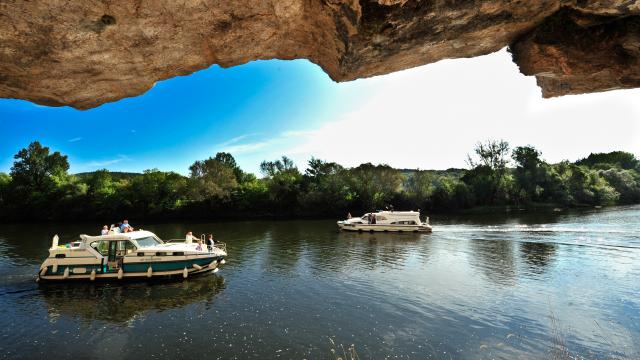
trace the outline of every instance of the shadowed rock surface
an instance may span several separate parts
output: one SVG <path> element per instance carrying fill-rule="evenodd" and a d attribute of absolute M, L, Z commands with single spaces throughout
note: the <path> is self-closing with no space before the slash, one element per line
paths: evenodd
<path fill-rule="evenodd" d="M 52 0 L 42 2 L 0 1 L 0 97 L 25 99 L 41 104 L 57 106 L 64 105 L 85 109 L 146 92 L 159 80 L 189 74 L 214 64 L 228 67 L 259 59 L 307 59 L 319 65 L 333 80 L 342 81 L 389 73 L 449 58 L 470 57 L 491 53 L 509 45 L 522 73 L 535 75 L 545 97 L 636 87 L 640 85 L 640 1 L 608 0 L 514 0 L 264 0 L 258 1 L 204 0 L 129 0 L 89 2 Z"/>

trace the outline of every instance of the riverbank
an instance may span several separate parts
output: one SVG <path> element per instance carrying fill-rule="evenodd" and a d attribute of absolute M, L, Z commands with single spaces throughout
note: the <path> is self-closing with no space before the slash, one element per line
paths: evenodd
<path fill-rule="evenodd" d="M 494 214 L 507 213 L 529 212 L 533 213 L 564 212 L 574 210 L 599 209 L 614 206 L 606 206 L 583 204 L 575 204 L 568 206 L 557 203 L 533 203 L 516 206 L 514 205 L 488 206 L 479 206 L 468 209 L 464 209 L 457 212 L 450 212 L 446 214 L 468 215 L 479 214 Z"/>
<path fill-rule="evenodd" d="M 196 161 L 190 168 L 190 176 L 153 169 L 140 173 L 112 173 L 106 169 L 75 175 L 67 174 L 69 164 L 66 157 L 58 153 L 49 154 L 49 149 L 34 141 L 17 154 L 10 174 L 0 173 L 0 221 L 85 220 L 98 220 L 123 218 L 164 220 L 193 219 L 270 219 L 343 218 L 349 212 L 355 215 L 390 207 L 404 210 L 421 209 L 424 214 L 442 214 L 519 211 L 576 207 L 618 205 L 640 203 L 640 163 L 633 154 L 620 152 L 595 154 L 574 163 L 566 162 L 548 164 L 541 159 L 538 151 L 529 146 L 514 148 L 512 154 L 515 167 L 507 167 L 509 144 L 499 143 L 501 152 L 493 155 L 502 159 L 499 167 L 473 163 L 470 169 L 425 170 L 397 169 L 387 165 L 366 163 L 352 168 L 312 158 L 303 174 L 288 157 L 260 163 L 262 178 L 242 171 L 231 154 L 219 153 L 209 159 Z M 479 151 L 480 158 L 489 155 Z"/>
<path fill-rule="evenodd" d="M 136 217 L 122 216 L 118 218 L 91 216 L 83 218 L 66 218 L 66 221 L 75 221 L 73 223 L 109 225 L 127 218 L 132 224 L 154 223 L 158 224 L 179 222 L 188 223 L 212 223 L 255 221 L 273 221 L 277 222 L 301 220 L 321 220 L 334 221 L 343 220 L 346 216 L 345 214 L 325 215 L 300 215 L 296 216 L 290 215 L 262 214 L 229 214 L 225 216 L 217 216 L 213 214 L 204 214 L 200 213 L 196 215 L 184 215 L 166 214 L 158 216 L 144 217 Z M 543 215 L 578 213 L 587 212 L 593 210 L 612 210 L 618 208 L 634 207 L 638 204 L 603 206 L 594 206 L 588 205 L 563 207 L 559 204 L 547 203 L 539 203 L 525 206 L 482 206 L 454 211 L 447 211 L 421 212 L 421 218 L 429 217 L 432 221 L 439 218 L 455 218 L 468 216 L 472 217 L 476 216 L 480 217 L 512 215 L 517 216 L 522 214 Z M 12 220 L 0 219 L 0 224 L 22 224 L 26 225 L 42 223 L 59 224 L 61 219 L 53 219 L 31 219 Z M 360 216 L 359 212 L 348 211 L 354 216 Z"/>

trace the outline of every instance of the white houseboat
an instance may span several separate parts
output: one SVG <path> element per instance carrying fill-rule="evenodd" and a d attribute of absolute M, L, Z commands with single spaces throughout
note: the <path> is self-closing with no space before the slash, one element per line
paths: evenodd
<path fill-rule="evenodd" d="M 185 278 L 189 276 L 217 270 L 219 265 L 224 264 L 227 255 L 225 243 L 216 242 L 214 248 L 208 249 L 206 245 L 192 242 L 190 238 L 165 242 L 149 231 L 134 231 L 130 232 L 97 236 L 80 235 L 80 240 L 64 245 L 58 245 L 58 235 L 54 236 L 48 257 L 40 267 L 39 280 L 55 281 L 62 280 L 136 279 L 178 276 Z"/>
<path fill-rule="evenodd" d="M 432 227 L 428 224 L 428 217 L 425 222 L 421 221 L 419 212 L 413 211 L 380 211 L 373 213 L 367 213 L 360 217 L 355 217 L 337 222 L 340 229 L 347 231 L 370 232 L 432 232 Z"/>

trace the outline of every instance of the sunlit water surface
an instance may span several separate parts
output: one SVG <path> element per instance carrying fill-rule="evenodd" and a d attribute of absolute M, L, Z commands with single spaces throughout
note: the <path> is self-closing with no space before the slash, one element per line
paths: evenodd
<path fill-rule="evenodd" d="M 75 239 L 79 233 L 96 233 L 102 224 L 0 224 L 0 356 L 7 358 L 167 358 L 334 358 L 353 344 L 360 358 L 444 358 L 448 359 L 491 358 L 550 358 L 561 344 L 574 356 L 590 358 L 640 358 L 640 207 L 622 207 L 569 213 L 492 215 L 484 217 L 432 217 L 433 234 L 339 234 L 333 221 L 302 221 L 169 224 L 136 224 L 165 238 L 182 237 L 189 229 L 195 233 L 212 232 L 229 246 L 228 262 L 218 274 L 170 282 L 37 285 L 34 280 L 40 263 L 46 256 L 52 234 L 58 233 L 64 241 Z"/>

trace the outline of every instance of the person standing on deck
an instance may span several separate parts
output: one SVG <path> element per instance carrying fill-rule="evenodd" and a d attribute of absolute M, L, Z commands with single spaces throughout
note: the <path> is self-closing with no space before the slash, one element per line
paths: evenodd
<path fill-rule="evenodd" d="M 188 243 L 192 243 L 194 238 L 194 236 L 193 236 L 191 231 L 189 231 L 188 233 L 187 231 L 186 237 L 186 241 L 184 242 Z"/>
<path fill-rule="evenodd" d="M 208 234 L 207 241 L 207 247 L 209 251 L 212 251 L 214 246 L 213 234 Z"/>

